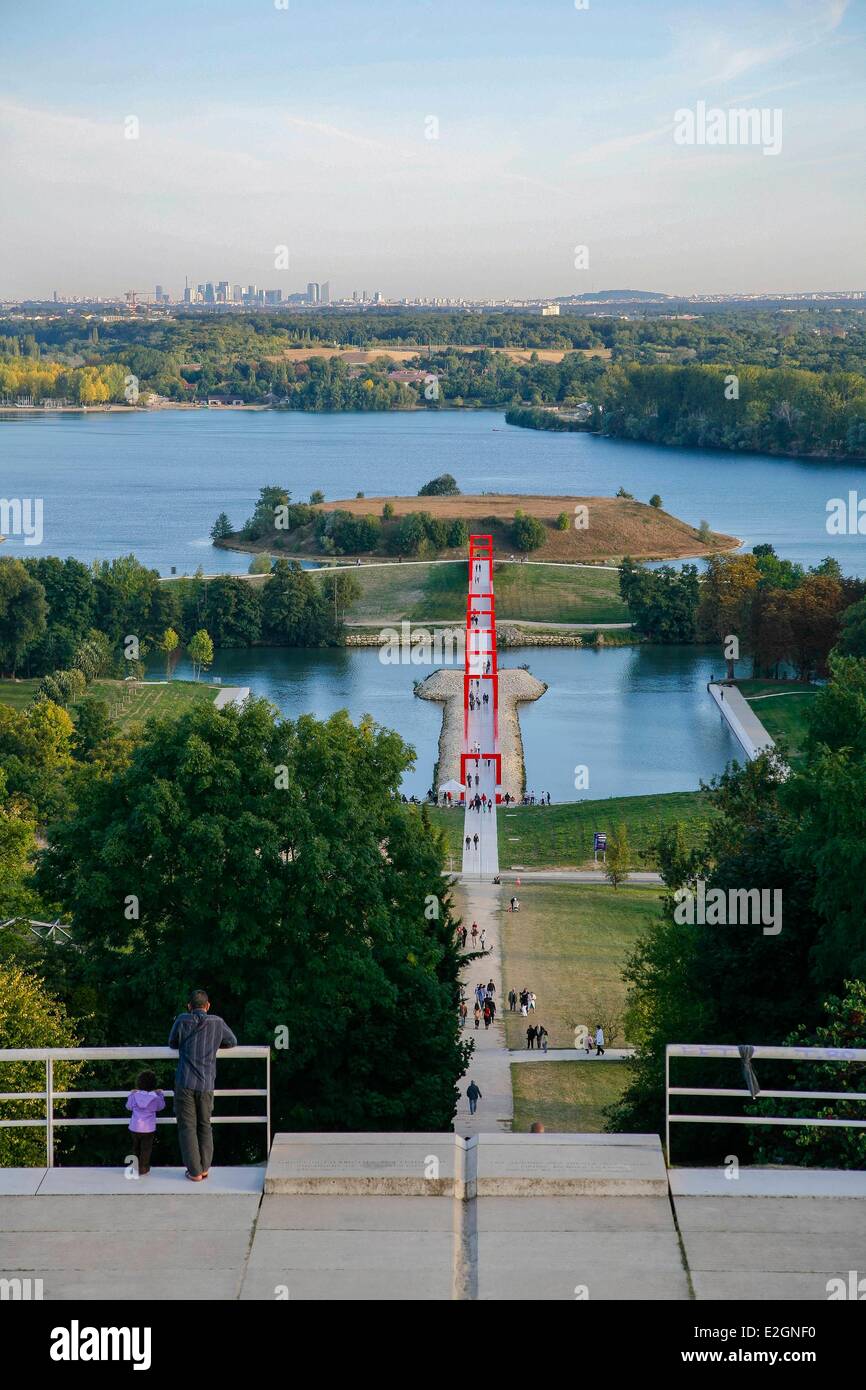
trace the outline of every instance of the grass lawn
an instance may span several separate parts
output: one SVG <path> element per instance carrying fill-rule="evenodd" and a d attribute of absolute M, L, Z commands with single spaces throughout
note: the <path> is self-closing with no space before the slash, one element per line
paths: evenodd
<path fill-rule="evenodd" d="M 515 1064 L 511 1068 L 514 1109 L 513 1132 L 528 1132 L 534 1121 L 541 1121 L 548 1132 L 603 1132 L 605 1128 L 603 1109 L 616 1101 L 625 1085 L 627 1073 L 625 1066 L 601 1063 L 540 1062 L 536 1064 Z"/>
<path fill-rule="evenodd" d="M 649 847 L 663 829 L 677 821 L 682 822 L 688 844 L 697 843 L 703 826 L 712 813 L 703 792 L 696 791 L 582 801 L 544 807 L 496 808 L 501 868 L 559 868 L 592 866 L 593 832 L 610 832 L 621 823 L 626 824 L 635 869 L 654 869 L 656 865 L 653 857 L 641 858 L 638 852 Z M 450 835 L 449 812 L 440 811 L 435 819 L 437 824 L 443 819 Z M 460 841 L 459 827 L 455 839 Z"/>
<path fill-rule="evenodd" d="M 185 681 L 173 681 L 166 685 L 134 685 L 130 682 L 97 678 L 84 693 L 105 700 L 116 723 L 123 731 L 153 715 L 177 715 L 196 703 L 207 703 L 214 700 L 220 688 L 202 683 Z M 34 680 L 16 682 L 0 680 L 0 701 L 21 710 L 31 702 L 40 681 Z M 75 703 L 70 708 L 74 718 Z"/>
<path fill-rule="evenodd" d="M 509 988 L 535 990 L 538 1003 L 530 1021 L 543 1024 L 548 1030 L 551 1047 L 573 1047 L 575 1025 L 593 1026 L 601 1020 L 589 1016 L 600 1010 L 621 1014 L 626 992 L 620 973 L 634 943 L 658 911 L 658 897 L 653 890 L 563 883 L 524 884 L 519 891 L 520 911 L 513 914 L 507 910 L 509 890 L 503 889 L 503 909 L 500 921 L 503 975 L 499 993 L 504 1004 Z M 510 1013 L 505 1005 L 506 1034 L 509 1048 L 524 1048 L 527 1023 L 518 1012 Z M 625 1040 L 620 1036 L 608 1044 L 623 1046 Z"/>
<path fill-rule="evenodd" d="M 498 619 L 558 623 L 580 623 L 629 622 L 629 614 L 618 593 L 618 571 L 527 563 L 523 565 L 499 564 L 495 567 L 496 610 Z M 466 615 L 467 567 L 465 559 L 452 563 L 413 563 L 359 567 L 351 571 L 364 590 L 362 596 L 345 612 L 348 623 L 392 624 L 405 619 L 417 623 L 438 621 L 462 624 Z"/>
<path fill-rule="evenodd" d="M 677 821 L 682 822 L 687 843 L 696 844 L 700 839 L 702 827 L 712 814 L 702 792 L 676 792 L 667 794 L 590 800 L 543 807 L 496 808 L 501 868 L 510 869 L 514 864 L 524 868 L 567 868 L 592 867 L 592 846 L 594 831 L 609 832 L 621 823 L 626 823 L 636 869 L 654 869 L 656 864 L 652 856 L 642 859 L 638 852 L 653 843 L 663 828 Z M 460 868 L 464 819 L 462 810 L 429 807 L 431 822 L 445 834 L 448 853 L 454 856 L 455 867 Z"/>
<path fill-rule="evenodd" d="M 737 686 L 772 738 L 782 746 L 791 764 L 795 765 L 802 760 L 807 729 L 806 714 L 817 694 L 817 687 L 798 686 L 791 682 L 777 682 L 762 680 L 737 681 Z"/>

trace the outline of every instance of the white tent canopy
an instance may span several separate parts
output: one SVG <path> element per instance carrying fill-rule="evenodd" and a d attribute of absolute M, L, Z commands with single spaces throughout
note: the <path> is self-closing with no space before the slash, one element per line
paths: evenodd
<path fill-rule="evenodd" d="M 438 790 L 440 794 L 444 792 L 454 794 L 459 794 L 464 792 L 465 788 L 460 782 L 453 779 L 439 785 Z"/>

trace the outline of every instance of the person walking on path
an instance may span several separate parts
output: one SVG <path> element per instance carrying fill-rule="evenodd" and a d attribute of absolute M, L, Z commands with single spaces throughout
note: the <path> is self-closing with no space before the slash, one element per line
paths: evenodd
<path fill-rule="evenodd" d="M 478 1100 L 482 1098 L 482 1093 L 473 1079 L 467 1088 L 466 1095 L 469 1107 L 470 1116 L 475 1114 Z"/>
<path fill-rule="evenodd" d="M 461 948 L 465 950 L 468 932 L 464 924 L 461 930 Z"/>
<path fill-rule="evenodd" d="M 546 1053 L 548 1049 L 548 1030 L 539 1024 L 536 1029 L 537 1046 L 541 1048 L 542 1051 Z"/>
<path fill-rule="evenodd" d="M 532 1050 L 534 1047 L 537 1034 L 536 1033 L 536 1029 L 534 1025 L 528 1026 L 526 1031 L 527 1045 L 527 1049 Z"/>
<path fill-rule="evenodd" d="M 484 951 L 486 946 L 486 927 L 482 929 L 480 935 L 480 946 L 482 951 Z"/>
<path fill-rule="evenodd" d="M 177 1121 L 179 1144 L 188 1179 L 198 1182 L 207 1179 L 213 1156 L 213 1138 L 211 1122 L 215 1087 L 217 1052 L 222 1047 L 229 1048 L 237 1045 L 237 1039 L 223 1019 L 210 1013 L 210 1002 L 206 991 L 197 988 L 190 995 L 187 1012 L 179 1014 L 171 1028 L 167 1046 L 177 1049 L 179 1054 L 174 1091 L 174 1111 Z"/>
<path fill-rule="evenodd" d="M 596 1056 L 604 1055 L 604 1034 L 601 1025 L 598 1025 L 596 1029 L 595 1039 L 596 1051 Z"/>
<path fill-rule="evenodd" d="M 516 1008 L 517 997 L 513 988 L 511 988 L 508 995 L 508 999 L 509 1011 L 515 1012 Z"/>
<path fill-rule="evenodd" d="M 592 1053 L 593 1045 L 593 1039 L 591 1031 L 587 1029 L 584 1039 L 585 1052 L 589 1055 Z"/>
<path fill-rule="evenodd" d="M 459 1008 L 459 1013 L 460 1025 L 461 1031 L 465 1026 L 468 1013 L 468 1008 L 465 1000 L 461 1000 Z"/>
<path fill-rule="evenodd" d="M 473 944 L 473 950 L 475 946 L 477 938 L 479 933 L 477 923 L 473 921 L 471 929 L 471 933 Z"/>
<path fill-rule="evenodd" d="M 492 1013 L 488 1003 L 485 1003 L 483 1014 L 485 1030 L 489 1029 L 490 1024 L 492 1020 Z"/>
<path fill-rule="evenodd" d="M 474 1010 L 474 1022 L 476 1031 L 479 1027 L 481 1016 L 481 1012 L 480 1005 L 476 1002 Z"/>
<path fill-rule="evenodd" d="M 492 978 L 487 982 L 487 992 L 488 996 L 495 996 L 495 984 Z"/>
<path fill-rule="evenodd" d="M 131 1112 L 129 1128 L 132 1138 L 132 1152 L 135 1163 L 135 1174 L 140 1177 L 149 1174 L 156 1129 L 156 1114 L 165 1108 L 165 1100 L 162 1090 L 156 1088 L 156 1075 L 147 1069 L 138 1076 L 135 1089 L 128 1095 L 125 1108 Z"/>

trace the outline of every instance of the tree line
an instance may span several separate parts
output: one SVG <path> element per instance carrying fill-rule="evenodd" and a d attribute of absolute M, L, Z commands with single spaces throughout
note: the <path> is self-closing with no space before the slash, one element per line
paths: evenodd
<path fill-rule="evenodd" d="M 620 593 L 629 608 L 637 633 L 656 641 L 675 643 L 711 642 L 722 648 L 734 637 L 739 657 L 751 656 L 754 676 L 776 677 L 787 666 L 803 681 L 826 675 L 831 651 L 837 648 L 841 655 L 866 656 L 866 581 L 843 576 L 838 561 L 829 557 L 811 569 L 778 557 L 771 545 L 761 544 L 748 555 L 711 556 L 702 575 L 694 564 L 651 568 L 625 558 L 620 570 Z"/>

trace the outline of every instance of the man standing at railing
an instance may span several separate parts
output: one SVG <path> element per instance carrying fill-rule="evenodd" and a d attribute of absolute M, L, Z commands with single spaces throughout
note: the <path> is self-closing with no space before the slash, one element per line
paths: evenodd
<path fill-rule="evenodd" d="M 222 1018 L 210 1015 L 210 1001 L 205 990 L 194 990 L 189 998 L 188 1011 L 175 1018 L 167 1045 L 179 1051 L 174 1094 L 174 1110 L 177 1121 L 179 1141 L 187 1178 L 193 1181 L 202 1181 L 208 1177 L 213 1155 L 213 1138 L 211 1120 L 215 1086 L 217 1052 L 222 1047 L 237 1046 L 237 1038 Z"/>

